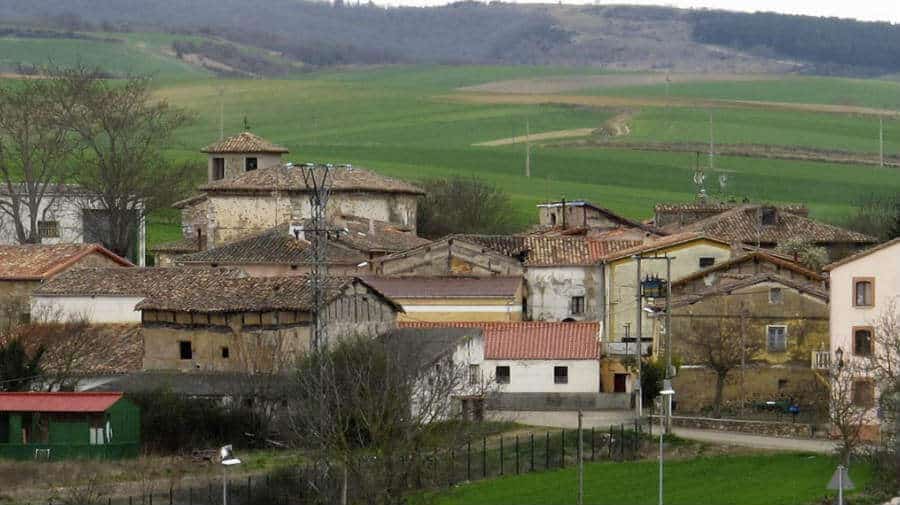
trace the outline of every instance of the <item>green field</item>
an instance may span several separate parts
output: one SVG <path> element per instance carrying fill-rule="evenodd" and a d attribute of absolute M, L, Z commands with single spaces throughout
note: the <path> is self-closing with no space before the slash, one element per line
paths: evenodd
<path fill-rule="evenodd" d="M 169 152 L 174 159 L 204 161 L 199 149 L 218 138 L 220 90 L 226 135 L 242 130 L 245 117 L 254 132 L 292 149 L 288 161 L 349 162 L 395 176 L 412 179 L 458 175 L 476 175 L 505 187 L 515 204 L 515 218 L 523 227 L 535 221 L 534 204 L 554 197 L 585 198 L 634 218 L 648 218 L 657 201 L 689 201 L 695 196 L 692 174 L 697 158 L 691 153 L 615 150 L 615 142 L 708 142 L 708 110 L 689 107 L 638 107 L 632 110 L 630 135 L 606 140 L 607 148 L 553 146 L 554 140 L 532 145 L 532 178 L 524 178 L 524 146 L 478 147 L 472 144 L 524 135 L 527 122 L 531 133 L 599 127 L 622 109 L 541 103 L 516 105 L 467 103 L 451 98 L 459 87 L 512 79 L 602 74 L 603 70 L 567 67 L 417 66 L 356 67 L 292 73 L 288 79 L 215 79 L 207 70 L 178 60 L 169 52 L 173 39 L 190 37 L 150 33 L 96 34 L 94 40 L 0 38 L 1 62 L 40 62 L 101 64 L 112 73 L 137 72 L 153 73 L 157 95 L 194 113 L 195 123 L 181 130 Z M 856 201 L 871 194 L 891 195 L 900 193 L 900 171 L 870 166 L 772 160 L 742 157 L 718 157 L 715 167 L 730 177 L 723 192 L 712 176 L 707 191 L 717 197 L 779 202 L 799 202 L 809 204 L 813 216 L 840 224 L 848 218 Z M 843 150 L 872 154 L 878 151 L 878 120 L 865 115 L 720 107 L 712 110 L 717 144 L 755 144 Z M 791 76 L 773 80 L 672 84 L 671 96 L 739 100 L 757 100 L 900 108 L 900 82 Z M 167 210 L 151 217 L 150 243 L 178 238 L 178 214 Z M 581 94 L 653 98 L 665 94 L 665 85 L 587 90 Z M 885 152 L 900 154 L 900 123 L 890 120 L 885 123 Z M 199 169 L 193 181 L 200 183 L 204 175 Z M 244 47 L 240 50 L 262 52 L 259 48 Z M 103 41 L 115 37 L 122 42 Z"/>
<path fill-rule="evenodd" d="M 827 494 L 825 488 L 837 463 L 831 457 L 796 454 L 765 455 L 701 457 L 696 459 L 672 461 L 665 464 L 665 503 L 672 505 L 797 505 L 817 503 Z M 543 505 L 560 505 L 576 503 L 577 473 L 575 467 L 562 470 L 514 476 L 460 485 L 449 491 L 429 497 L 431 502 L 441 505 L 492 505 L 496 504 Z M 653 505 L 658 501 L 658 464 L 654 461 L 585 464 L 584 489 L 584 503 L 591 505 Z M 871 477 L 869 467 L 858 465 L 851 468 L 851 477 L 858 489 L 864 487 Z"/>

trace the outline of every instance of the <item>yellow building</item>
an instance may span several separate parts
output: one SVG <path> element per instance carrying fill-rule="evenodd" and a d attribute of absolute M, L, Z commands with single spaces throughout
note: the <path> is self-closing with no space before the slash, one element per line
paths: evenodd
<path fill-rule="evenodd" d="M 523 310 L 523 279 L 517 276 L 467 277 L 454 276 L 414 277 L 370 277 L 365 279 L 367 283 L 402 306 L 405 313 L 398 314 L 398 321 L 445 322 L 516 322 L 522 320 Z"/>

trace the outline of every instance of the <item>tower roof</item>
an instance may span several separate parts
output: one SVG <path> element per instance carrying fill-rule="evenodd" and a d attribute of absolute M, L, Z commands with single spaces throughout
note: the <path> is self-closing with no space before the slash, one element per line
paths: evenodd
<path fill-rule="evenodd" d="M 273 144 L 269 141 L 250 132 L 242 132 L 242 133 L 223 139 L 207 146 L 200 151 L 211 154 L 226 153 L 273 153 L 280 154 L 290 152 L 287 148 Z"/>

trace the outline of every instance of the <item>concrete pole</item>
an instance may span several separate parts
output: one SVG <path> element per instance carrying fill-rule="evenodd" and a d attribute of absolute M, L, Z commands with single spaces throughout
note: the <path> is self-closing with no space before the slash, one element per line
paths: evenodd
<path fill-rule="evenodd" d="M 665 324 L 666 330 L 666 367 L 665 378 L 671 381 L 673 377 L 671 376 L 672 360 L 672 340 L 671 336 L 672 332 L 671 317 L 671 260 L 673 259 L 666 254 L 666 275 L 667 285 L 666 304 L 665 308 L 666 314 Z M 671 419 L 672 415 L 671 408 L 671 402 L 666 402 L 665 411 L 665 425 L 664 430 L 666 434 L 671 434 Z M 662 473 L 659 478 L 662 479 Z"/>
<path fill-rule="evenodd" d="M 880 167 L 883 168 L 884 166 L 884 121 L 883 117 L 880 117 L 880 130 L 879 134 L 880 146 Z"/>
<path fill-rule="evenodd" d="M 227 488 L 227 466 L 223 464 L 223 505 L 228 505 L 227 502 L 227 497 L 228 493 Z"/>
<path fill-rule="evenodd" d="M 583 411 L 579 408 L 578 413 L 578 486 L 577 505 L 583 505 L 584 497 L 584 492 L 583 488 L 584 480 L 584 470 L 583 463 L 584 459 L 583 454 L 583 433 L 582 429 L 583 425 Z"/>
<path fill-rule="evenodd" d="M 530 121 L 526 120 L 526 147 L 525 170 L 525 176 L 530 178 L 531 174 L 530 151 L 530 129 L 529 122 Z"/>
<path fill-rule="evenodd" d="M 635 414 L 638 422 L 642 415 L 642 398 L 641 381 L 642 365 L 641 361 L 642 355 L 641 349 L 642 345 L 642 300 L 641 277 L 641 255 L 635 255 L 634 257 L 636 264 L 636 329 L 635 336 L 637 344 L 636 347 L 636 361 L 637 371 L 634 389 L 636 394 L 635 403 Z"/>
<path fill-rule="evenodd" d="M 664 455 L 663 450 L 663 436 L 664 430 L 660 428 L 659 433 L 659 482 L 658 487 L 659 491 L 658 504 L 663 505 L 664 500 L 663 497 L 663 467 L 664 469 L 663 460 Z M 670 395 L 666 395 L 667 397 Z"/>

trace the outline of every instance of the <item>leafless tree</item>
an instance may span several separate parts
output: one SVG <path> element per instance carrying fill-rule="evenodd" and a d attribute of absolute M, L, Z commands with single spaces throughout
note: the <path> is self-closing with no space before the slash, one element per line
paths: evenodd
<path fill-rule="evenodd" d="M 871 354 L 868 359 L 870 367 L 881 386 L 888 387 L 900 381 L 900 308 L 900 299 L 896 298 L 889 301 L 873 323 L 873 333 L 871 345 Z"/>
<path fill-rule="evenodd" d="M 860 381 L 865 381 L 867 377 L 871 377 L 871 371 L 864 361 L 858 360 L 847 360 L 834 363 L 829 368 L 829 390 L 828 394 L 829 408 L 829 420 L 833 433 L 839 437 L 838 451 L 842 462 L 848 465 L 850 457 L 861 444 L 864 425 L 867 417 L 874 407 L 874 392 L 870 403 L 859 397 L 860 392 L 856 390 Z"/>
<path fill-rule="evenodd" d="M 401 345 L 388 339 L 342 339 L 332 350 L 313 353 L 300 362 L 293 396 L 296 402 L 291 414 L 292 428 L 300 442 L 311 446 L 324 476 L 323 497 L 330 492 L 333 500 L 347 502 L 348 482 L 352 482 L 351 501 L 378 504 L 402 503 L 404 492 L 415 482 L 416 472 L 422 469 L 425 455 L 434 447 L 435 423 L 444 423 L 440 431 L 443 447 L 457 446 L 464 439 L 466 423 L 460 422 L 455 398 L 471 389 L 465 363 L 453 363 L 450 354 L 425 355 L 417 346 Z M 344 497 L 340 500 L 334 490 L 342 488 Z"/>
<path fill-rule="evenodd" d="M 38 322 L 20 325 L 14 330 L 14 334 L 28 350 L 46 349 L 42 364 L 44 371 L 38 384 L 41 388 L 49 391 L 62 390 L 74 390 L 82 374 L 88 372 L 97 354 L 106 352 L 103 332 L 98 328 L 91 325 L 87 317 L 79 316 L 62 321 Z"/>
<path fill-rule="evenodd" d="M 52 98 L 52 82 L 38 79 L 27 79 L 0 87 L 0 186 L 0 221 L 8 221 L 18 243 L 39 243 L 41 239 L 37 222 L 47 220 L 54 210 L 58 198 L 65 194 L 64 169 L 72 143 L 64 128 L 56 121 L 57 104 Z"/>
<path fill-rule="evenodd" d="M 745 336 L 743 318 L 696 318 L 691 318 L 690 331 L 684 338 L 686 357 L 690 362 L 703 365 L 715 373 L 716 377 L 713 417 L 721 417 L 724 388 L 730 372 L 750 361 L 763 347 L 759 339 Z"/>
<path fill-rule="evenodd" d="M 181 110 L 153 97 L 149 77 L 133 77 L 114 82 L 106 80 L 96 71 L 82 67 L 71 69 L 57 69 L 52 72 L 54 99 L 59 106 L 58 121 L 76 140 L 78 148 L 72 152 L 78 170 L 72 175 L 91 200 L 83 205 L 88 208 L 99 206 L 102 210 L 102 219 L 96 219 L 92 233 L 117 254 L 127 256 L 143 215 L 170 202 L 190 180 L 184 166 L 173 165 L 163 154 L 175 131 L 189 122 L 189 116 Z"/>

